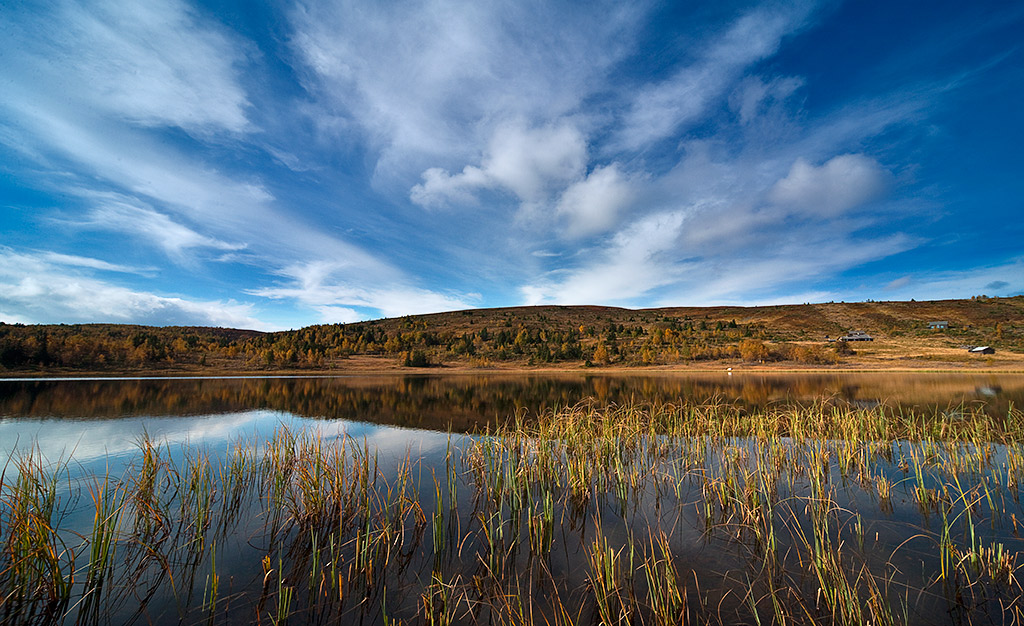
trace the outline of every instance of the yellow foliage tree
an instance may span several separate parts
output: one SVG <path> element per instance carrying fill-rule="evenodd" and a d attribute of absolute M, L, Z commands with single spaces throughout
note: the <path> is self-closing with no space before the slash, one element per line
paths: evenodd
<path fill-rule="evenodd" d="M 740 350 L 741 358 L 745 361 L 751 362 L 767 360 L 770 356 L 770 353 L 766 345 L 761 341 L 750 339 L 746 339 L 740 343 Z"/>

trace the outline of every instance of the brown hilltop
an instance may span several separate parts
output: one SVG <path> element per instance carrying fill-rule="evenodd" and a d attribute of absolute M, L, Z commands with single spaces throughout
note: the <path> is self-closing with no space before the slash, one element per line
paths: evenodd
<path fill-rule="evenodd" d="M 23 326 L 0 324 L 0 371 L 16 374 L 78 372 L 216 374 L 234 372 L 332 372 L 352 370 L 408 370 L 409 366 L 482 369 L 681 368 L 757 367 L 762 368 L 979 368 L 1024 370 L 1024 296 L 937 301 L 830 303 L 744 307 L 733 306 L 636 309 L 595 306 L 540 306 L 479 309 L 383 319 L 351 324 L 330 324 L 272 333 L 245 330 L 196 327 L 155 327 L 109 324 Z M 825 340 L 863 329 L 876 340 L 851 345 L 855 354 Z M 964 345 L 990 345 L 997 354 L 983 356 L 968 354 Z M 928 322 L 948 321 L 949 329 L 928 330 Z"/>
<path fill-rule="evenodd" d="M 931 321 L 949 321 L 953 330 L 994 330 L 997 323 L 1024 325 L 1024 296 L 1009 297 L 928 301 L 898 301 L 754 306 L 670 307 L 646 309 L 630 309 L 589 305 L 577 306 L 550 305 L 467 310 L 380 320 L 374 322 L 389 328 L 410 319 L 425 321 L 430 327 L 466 331 L 485 325 L 496 327 L 510 320 L 532 327 L 556 324 L 627 324 L 631 323 L 656 324 L 667 318 L 700 321 L 766 325 L 778 339 L 823 338 L 825 334 L 834 337 L 855 329 L 863 329 L 879 337 L 924 330 Z M 941 336 L 954 337 L 964 333 L 953 332 Z"/>

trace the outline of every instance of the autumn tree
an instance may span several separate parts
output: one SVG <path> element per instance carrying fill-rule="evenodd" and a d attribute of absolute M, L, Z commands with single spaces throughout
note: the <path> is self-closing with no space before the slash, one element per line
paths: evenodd
<path fill-rule="evenodd" d="M 769 359 L 770 353 L 766 345 L 761 341 L 750 339 L 746 339 L 740 343 L 740 352 L 741 358 L 745 361 L 752 362 L 763 361 Z"/>

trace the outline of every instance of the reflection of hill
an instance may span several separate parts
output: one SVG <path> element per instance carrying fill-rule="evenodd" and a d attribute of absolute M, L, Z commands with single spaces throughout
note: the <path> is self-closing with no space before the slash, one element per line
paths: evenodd
<path fill-rule="evenodd" d="M 663 375 L 584 376 L 482 375 L 385 377 L 158 380 L 28 381 L 0 382 L 0 417 L 107 418 L 134 415 L 168 416 L 224 413 L 255 409 L 279 410 L 310 418 L 338 418 L 434 429 L 472 430 L 505 419 L 523 410 L 533 413 L 593 398 L 601 404 L 704 402 L 716 398 L 751 410 L 786 403 L 810 403 L 822 397 L 869 407 L 880 401 L 927 411 L 962 403 L 984 403 L 987 411 L 1005 413 L 1009 402 L 1024 407 L 1024 376 L 1000 375 L 904 374 L 706 375 L 677 376 Z"/>

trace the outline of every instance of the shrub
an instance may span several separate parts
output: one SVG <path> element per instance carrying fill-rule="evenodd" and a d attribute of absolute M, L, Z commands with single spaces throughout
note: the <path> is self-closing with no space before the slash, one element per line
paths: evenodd
<path fill-rule="evenodd" d="M 413 350 L 409 351 L 404 351 L 402 359 L 402 366 L 409 367 L 429 367 L 431 364 L 430 360 L 425 352 L 421 350 Z"/>
<path fill-rule="evenodd" d="M 851 347 L 847 341 L 836 341 L 834 345 L 835 347 L 835 353 L 839 356 L 851 356 L 856 354 L 856 351 Z"/>

